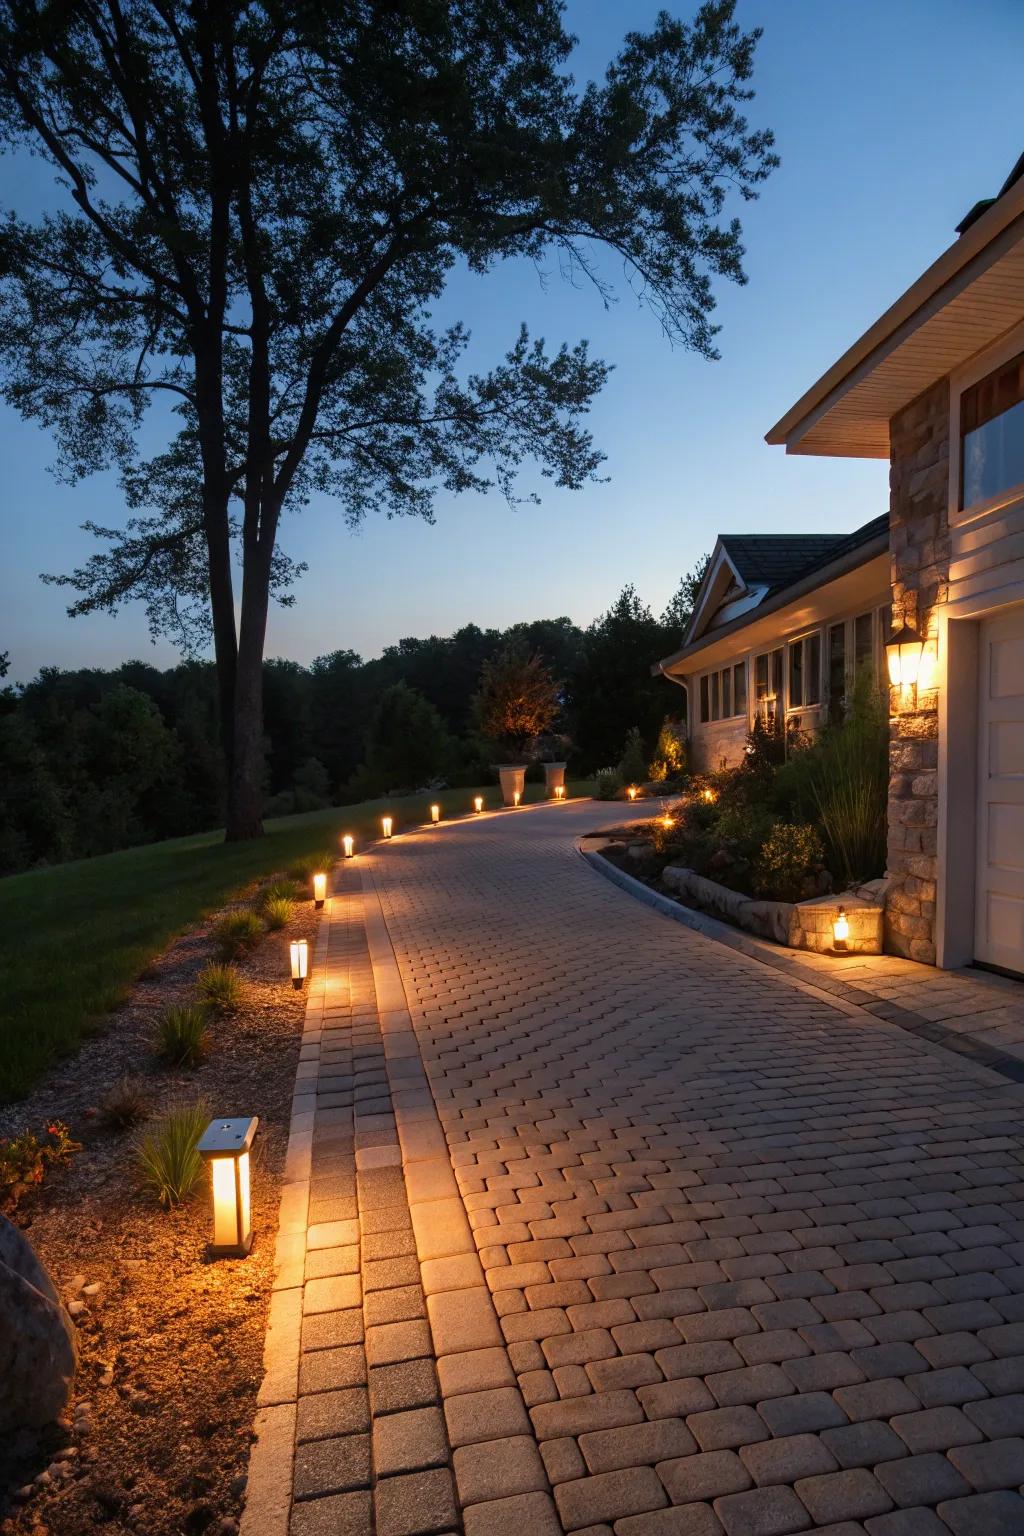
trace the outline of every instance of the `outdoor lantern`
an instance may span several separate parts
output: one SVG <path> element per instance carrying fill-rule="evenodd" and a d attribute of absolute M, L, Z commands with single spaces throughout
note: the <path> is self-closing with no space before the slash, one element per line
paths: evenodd
<path fill-rule="evenodd" d="M 392 835 L 393 825 L 393 818 L 389 816 L 382 817 L 382 824 L 383 838 L 390 839 Z"/>
<path fill-rule="evenodd" d="M 710 787 L 705 787 L 702 792 L 702 798 L 705 803 L 711 804 L 715 802 L 717 797 L 715 791 Z"/>
<path fill-rule="evenodd" d="M 666 813 L 660 818 L 661 825 L 666 829 L 671 829 L 674 825 L 674 819 L 670 814 Z"/>
<path fill-rule="evenodd" d="M 894 632 L 886 643 L 887 664 L 891 685 L 899 687 L 908 687 L 917 683 L 919 675 L 924 644 L 923 640 L 916 630 L 905 624 L 900 629 Z"/>
<path fill-rule="evenodd" d="M 834 951 L 839 952 L 847 951 L 847 943 L 849 936 L 849 924 L 844 906 L 840 906 L 833 923 Z"/>
<path fill-rule="evenodd" d="M 213 1232 L 208 1251 L 211 1257 L 243 1257 L 249 1253 L 252 1241 L 250 1198 L 250 1149 L 258 1124 L 257 1117 L 213 1120 L 207 1127 L 196 1147 L 202 1159 L 210 1164 L 213 1211 Z"/>
<path fill-rule="evenodd" d="M 292 940 L 290 946 L 291 974 L 294 988 L 299 991 L 308 974 L 308 941 L 304 938 Z"/>
<path fill-rule="evenodd" d="M 483 797 L 478 796 L 474 798 L 473 803 L 475 812 L 478 814 L 482 813 L 484 802 Z"/>
<path fill-rule="evenodd" d="M 440 805 L 435 803 L 430 806 L 431 821 L 436 824 L 440 822 L 441 809 Z"/>
<path fill-rule="evenodd" d="M 326 873 L 320 872 L 314 874 L 313 881 L 314 902 L 317 909 L 323 908 L 325 903 L 327 878 Z"/>
<path fill-rule="evenodd" d="M 354 837 L 350 834 L 345 834 L 342 839 L 343 852 L 346 859 L 354 858 Z"/>
<path fill-rule="evenodd" d="M 554 790 L 555 798 L 559 800 L 564 799 L 565 793 L 565 786 L 564 785 L 557 785 Z"/>
<path fill-rule="evenodd" d="M 513 803 L 515 807 L 519 807 L 521 800 L 521 793 L 518 789 L 513 792 Z"/>
<path fill-rule="evenodd" d="M 637 787 L 632 785 L 627 788 L 627 794 L 630 801 L 635 801 L 637 794 Z"/>

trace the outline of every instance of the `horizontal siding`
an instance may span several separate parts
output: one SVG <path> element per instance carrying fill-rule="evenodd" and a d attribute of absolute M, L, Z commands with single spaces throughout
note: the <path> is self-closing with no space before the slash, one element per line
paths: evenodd
<path fill-rule="evenodd" d="M 1007 586 L 1024 580 L 1024 501 L 952 527 L 949 601 L 952 605 L 969 600 L 974 606 L 990 592 L 997 601 Z"/>

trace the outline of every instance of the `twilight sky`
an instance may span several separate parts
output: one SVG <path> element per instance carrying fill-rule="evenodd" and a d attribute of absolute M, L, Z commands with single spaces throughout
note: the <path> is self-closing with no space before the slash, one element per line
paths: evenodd
<path fill-rule="evenodd" d="M 749 283 L 718 288 L 721 362 L 709 363 L 667 345 L 655 321 L 621 287 L 618 305 L 606 313 L 593 291 L 568 287 L 554 273 L 545 291 L 531 266 L 509 264 L 482 280 L 457 274 L 436 314 L 441 322 L 462 317 L 472 328 L 471 364 L 483 367 L 504 353 L 523 320 L 552 344 L 584 336 L 616 369 L 591 418 L 611 481 L 573 494 L 542 485 L 543 505 L 509 513 L 500 495 L 439 499 L 436 524 L 376 518 L 352 535 L 325 499 L 286 520 L 282 538 L 290 554 L 309 563 L 294 610 L 273 610 L 266 653 L 303 661 L 343 646 L 371 657 L 400 636 L 450 632 L 470 620 L 486 627 L 565 613 L 585 625 L 630 581 L 658 612 L 719 531 L 848 531 L 885 509 L 887 465 L 789 457 L 763 443 L 763 434 L 796 398 L 954 238 L 954 226 L 975 200 L 995 193 L 1022 148 L 1018 99 L 1024 28 L 1024 4 L 1008 0 L 738 0 L 742 26 L 763 25 L 749 120 L 774 129 L 783 163 L 754 203 L 741 208 Z M 77 526 L 90 517 L 108 525 L 121 521 L 122 503 L 114 477 L 95 477 L 73 489 L 57 484 L 46 470 L 53 454 L 46 435 L 0 404 L 5 483 L 0 504 L 0 650 L 11 650 L 11 679 L 27 681 L 40 666 L 114 665 L 131 656 L 172 665 L 176 654 L 168 644 L 150 645 L 142 609 L 69 621 L 65 595 L 38 582 L 39 571 L 70 569 L 94 547 Z M 650 25 L 658 0 L 569 0 L 568 25 L 579 35 L 576 76 L 600 74 L 626 28 Z M 0 206 L 38 207 L 47 197 L 46 167 L 0 160 Z M 690 14 L 690 0 L 668 7 Z"/>

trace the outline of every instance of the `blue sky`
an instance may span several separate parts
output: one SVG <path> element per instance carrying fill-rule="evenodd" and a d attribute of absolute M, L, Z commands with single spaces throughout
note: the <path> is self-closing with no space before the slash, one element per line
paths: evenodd
<path fill-rule="evenodd" d="M 763 27 L 750 120 L 774 128 L 783 163 L 755 203 L 742 208 L 749 283 L 718 289 L 721 361 L 712 364 L 668 346 L 652 317 L 621 291 L 619 304 L 606 313 L 594 293 L 552 280 L 543 290 L 531 266 L 507 265 L 483 280 L 459 276 L 446 294 L 438 318 L 464 318 L 473 330 L 471 361 L 485 366 L 512 343 L 521 319 L 552 344 L 584 336 L 616 369 L 591 418 L 611 480 L 576 493 L 544 489 L 544 504 L 509 513 L 500 495 L 439 499 L 436 525 L 377 517 L 353 535 L 325 500 L 286 520 L 283 537 L 289 553 L 310 563 L 294 609 L 272 614 L 266 653 L 306 662 L 319 653 L 348 646 L 369 657 L 400 636 L 448 632 L 471 620 L 485 626 L 565 613 L 584 625 L 608 606 L 627 581 L 658 611 L 719 531 L 849 530 L 885 509 L 888 467 L 883 463 L 790 458 L 763 443 L 763 434 L 795 399 L 954 238 L 954 225 L 976 199 L 995 192 L 1021 150 L 1019 100 L 1024 10 L 1016 0 L 738 0 L 741 24 Z M 112 665 L 131 656 L 173 664 L 170 645 L 151 646 L 141 610 L 69 621 L 61 592 L 39 584 L 39 571 L 70 568 L 94 548 L 78 527 L 86 518 L 116 524 L 122 511 L 116 483 L 103 476 L 68 489 L 48 475 L 52 448 L 44 433 L 0 405 L 6 484 L 0 511 L 0 649 L 10 649 L 12 677 L 25 681 L 42 665 Z M 569 23 L 579 37 L 577 75 L 599 74 L 626 27 L 645 27 L 659 8 L 646 0 L 570 0 Z M 32 204 L 46 196 L 43 167 L 0 161 L 0 203 Z"/>

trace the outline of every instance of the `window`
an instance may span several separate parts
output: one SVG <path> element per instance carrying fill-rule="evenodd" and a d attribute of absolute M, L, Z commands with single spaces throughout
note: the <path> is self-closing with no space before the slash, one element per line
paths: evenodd
<path fill-rule="evenodd" d="M 857 616 L 853 621 L 854 637 L 854 675 L 858 676 L 864 667 L 874 669 L 874 615 L 872 611 Z"/>
<path fill-rule="evenodd" d="M 846 693 L 846 623 L 838 623 L 829 628 L 828 677 L 828 698 L 830 719 L 837 721 L 842 718 Z"/>
<path fill-rule="evenodd" d="M 776 720 L 779 701 L 783 690 L 783 652 L 781 648 L 756 656 L 754 667 L 754 701 L 756 713 L 764 725 L 773 726 Z"/>
<path fill-rule="evenodd" d="M 746 712 L 746 665 L 744 661 L 714 672 L 705 674 L 700 678 L 700 719 L 702 723 L 744 716 Z"/>
<path fill-rule="evenodd" d="M 819 631 L 790 643 L 789 649 L 789 709 L 795 709 L 815 705 L 820 702 L 821 646 L 821 636 Z"/>
<path fill-rule="evenodd" d="M 1024 356 L 1022 352 L 964 391 L 960 399 L 961 469 L 960 506 L 965 508 L 988 501 L 1002 493 L 1024 485 Z"/>

